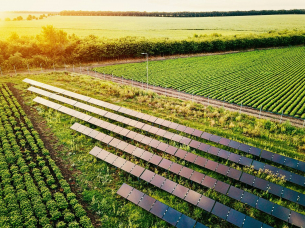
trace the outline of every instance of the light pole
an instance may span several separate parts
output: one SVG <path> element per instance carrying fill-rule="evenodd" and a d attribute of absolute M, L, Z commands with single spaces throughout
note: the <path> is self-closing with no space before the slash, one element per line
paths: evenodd
<path fill-rule="evenodd" d="M 146 55 L 147 59 L 147 91 L 148 89 L 148 53 L 141 53 L 142 55 Z"/>

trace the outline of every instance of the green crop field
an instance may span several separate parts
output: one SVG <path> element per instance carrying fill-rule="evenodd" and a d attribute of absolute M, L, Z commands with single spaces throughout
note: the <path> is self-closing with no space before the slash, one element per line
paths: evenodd
<path fill-rule="evenodd" d="M 230 35 L 267 32 L 271 30 L 292 30 L 294 29 L 305 30 L 305 15 L 283 15 L 261 16 L 220 17 L 190 18 L 132 17 L 117 17 L 89 16 L 52 16 L 42 20 L 24 21 L 15 21 L 7 22 L 3 19 L 7 17 L 12 18 L 19 16 L 18 14 L 0 13 L 0 38 L 8 38 L 12 32 L 16 32 L 22 36 L 32 36 L 40 33 L 42 26 L 51 25 L 57 28 L 62 29 L 69 34 L 75 34 L 81 37 L 87 36 L 91 34 L 102 37 L 113 38 L 117 38 L 129 36 L 143 37 L 148 38 L 167 38 L 180 40 L 192 37 L 196 34 L 201 35 L 210 35 L 214 33 L 218 33 L 224 35 Z M 24 14 L 20 16 L 26 17 Z"/>
<path fill-rule="evenodd" d="M 232 103 L 241 104 L 265 110 L 297 117 L 305 118 L 305 94 L 304 90 L 305 82 L 305 68 L 304 64 L 305 56 L 305 47 L 294 47 L 288 48 L 255 51 L 232 54 L 185 58 L 149 62 L 149 83 L 154 85 L 171 88 L 189 93 L 226 101 Z M 108 66 L 95 69 L 100 72 L 130 79 L 146 82 L 146 62 L 141 63 L 136 63 Z"/>

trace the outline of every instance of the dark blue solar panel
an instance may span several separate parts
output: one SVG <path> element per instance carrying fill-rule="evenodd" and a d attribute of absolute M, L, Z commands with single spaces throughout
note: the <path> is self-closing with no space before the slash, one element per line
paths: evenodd
<path fill-rule="evenodd" d="M 255 180 L 254 184 L 253 186 L 259 189 L 266 191 L 268 187 L 269 183 L 269 182 L 263 179 L 257 177 Z"/>
<path fill-rule="evenodd" d="M 222 219 L 226 220 L 228 213 L 230 210 L 230 208 L 220 203 L 216 202 L 216 203 L 211 213 L 221 218 Z"/>
<path fill-rule="evenodd" d="M 229 147 L 236 149 L 238 149 L 240 145 L 240 143 L 235 141 L 231 141 L 229 145 Z"/>
<path fill-rule="evenodd" d="M 223 159 L 228 159 L 228 158 L 231 153 L 228 151 L 221 149 L 218 154 L 218 157 L 225 158 Z"/>
<path fill-rule="evenodd" d="M 268 169 L 269 170 L 274 174 L 276 174 L 279 169 L 279 168 L 266 164 L 264 169 L 267 170 Z"/>
<path fill-rule="evenodd" d="M 305 162 L 301 161 L 300 161 L 298 166 L 298 170 L 303 171 L 301 172 L 305 172 Z"/>
<path fill-rule="evenodd" d="M 297 174 L 292 173 L 290 181 L 291 182 L 299 185 L 304 186 L 305 178 L 305 177 Z"/>
<path fill-rule="evenodd" d="M 201 143 L 199 147 L 197 148 L 200 150 L 205 152 L 209 152 L 208 151 L 211 146 L 204 143 Z"/>
<path fill-rule="evenodd" d="M 216 172 L 222 174 L 223 175 L 227 175 L 228 172 L 230 168 L 227 166 L 220 164 L 219 164 L 216 170 Z"/>
<path fill-rule="evenodd" d="M 175 226 L 178 228 L 193 228 L 196 222 L 196 221 L 187 216 L 183 214 L 182 215 L 177 225 Z"/>
<path fill-rule="evenodd" d="M 279 176 L 285 179 L 289 180 L 291 175 L 291 172 L 284 170 L 280 169 L 278 173 Z"/>
<path fill-rule="evenodd" d="M 299 196 L 298 204 L 303 205 L 301 206 L 305 206 L 305 195 L 300 193 Z"/>
<path fill-rule="evenodd" d="M 210 212 L 212 209 L 215 203 L 215 200 L 209 198 L 203 195 L 202 196 L 197 206 L 208 212 Z"/>
<path fill-rule="evenodd" d="M 245 191 L 243 196 L 241 200 L 241 202 L 245 203 L 255 208 L 256 204 L 257 201 L 259 197 L 251 193 Z"/>
<path fill-rule="evenodd" d="M 220 181 L 218 181 L 215 186 L 214 189 L 214 190 L 223 194 L 226 194 L 230 186 L 230 185 Z"/>
<path fill-rule="evenodd" d="M 241 156 L 237 154 L 231 153 L 228 159 L 229 160 L 233 162 L 238 163 L 241 157 Z"/>
<path fill-rule="evenodd" d="M 228 172 L 227 176 L 236 180 L 239 180 L 240 176 L 241 176 L 242 172 L 233 168 L 230 168 L 229 173 Z"/>
<path fill-rule="evenodd" d="M 245 221 L 243 227 L 244 228 L 255 228 L 262 227 L 262 222 L 259 221 L 251 217 L 247 216 L 246 215 Z"/>
<path fill-rule="evenodd" d="M 198 222 L 197 221 L 195 228 L 208 228 L 208 227 Z"/>
<path fill-rule="evenodd" d="M 218 143 L 222 137 L 216 135 L 212 135 L 209 140 L 213 142 Z"/>
<path fill-rule="evenodd" d="M 174 226 L 178 223 L 177 222 L 179 219 L 182 213 L 170 207 L 169 207 L 163 218 L 163 220 L 164 220 Z"/>
<path fill-rule="evenodd" d="M 280 155 L 278 154 L 274 154 L 272 161 L 276 163 L 283 164 L 284 164 L 285 160 L 285 156 Z"/>
<path fill-rule="evenodd" d="M 243 151 L 244 152 L 248 153 L 251 147 L 248 145 L 241 143 L 240 148 L 239 146 L 239 150 Z"/>
<path fill-rule="evenodd" d="M 249 158 L 245 157 L 241 157 L 240 162 L 239 160 L 239 164 L 243 165 L 244 166 L 251 166 L 253 160 Z"/>
<path fill-rule="evenodd" d="M 271 202 L 262 198 L 259 198 L 259 199 L 257 203 L 256 208 L 266 213 L 271 215 L 272 209 L 274 205 L 275 204 Z"/>
<path fill-rule="evenodd" d="M 289 224 L 290 223 L 294 225 L 301 227 L 305 227 L 305 216 L 301 214 L 297 213 L 293 211 L 291 211 L 291 215 L 289 220 Z"/>
<path fill-rule="evenodd" d="M 281 206 L 277 204 L 274 204 L 274 208 L 272 214 L 274 216 L 284 221 L 288 222 L 288 218 L 290 214 L 290 210 Z"/>
<path fill-rule="evenodd" d="M 289 201 L 296 202 L 297 202 L 298 196 L 300 194 L 292 190 L 291 189 L 285 188 L 283 192 L 282 197 L 289 200 Z"/>
<path fill-rule="evenodd" d="M 240 200 L 244 192 L 244 191 L 233 186 L 231 186 L 227 194 L 228 194 L 228 196 L 234 199 L 239 200 Z"/>
<path fill-rule="evenodd" d="M 261 154 L 261 158 L 263 158 L 267 160 L 272 160 L 272 158 L 274 154 L 268 151 L 264 150 L 262 150 Z"/>
<path fill-rule="evenodd" d="M 264 168 L 266 164 L 255 160 L 254 159 L 252 165 L 255 170 L 264 169 Z"/>
<path fill-rule="evenodd" d="M 229 214 L 227 218 L 227 221 L 237 226 L 238 227 L 242 227 L 244 220 L 246 216 L 246 215 L 239 212 L 233 209 L 231 209 Z"/>
<path fill-rule="evenodd" d="M 256 155 L 254 156 L 259 156 L 261 152 L 261 149 L 255 147 L 251 147 L 250 151 L 248 152 L 251 154 Z"/>
<path fill-rule="evenodd" d="M 298 161 L 294 159 L 287 157 L 286 156 L 286 160 L 284 164 L 286 164 L 284 165 L 295 169 L 297 168 Z"/>
<path fill-rule="evenodd" d="M 168 208 L 168 206 L 164 204 L 159 201 L 156 201 L 156 202 L 151 209 L 150 212 L 155 215 L 159 217 L 160 218 L 162 218 L 164 214 Z"/>
<path fill-rule="evenodd" d="M 280 197 L 282 194 L 283 187 L 281 186 L 270 182 L 269 185 L 269 191 L 270 193 Z"/>
<path fill-rule="evenodd" d="M 201 135 L 201 138 L 208 140 L 209 140 L 212 135 L 212 134 L 205 132 Z"/>
<path fill-rule="evenodd" d="M 255 176 L 245 173 L 243 173 L 240 179 L 240 181 L 247 184 L 251 186 L 253 185 L 255 178 Z"/>

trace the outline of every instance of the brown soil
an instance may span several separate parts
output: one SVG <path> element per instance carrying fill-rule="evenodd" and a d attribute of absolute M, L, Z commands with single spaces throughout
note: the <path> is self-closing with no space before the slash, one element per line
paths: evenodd
<path fill-rule="evenodd" d="M 41 139 L 44 143 L 45 147 L 49 150 L 51 157 L 55 162 L 60 169 L 65 179 L 70 185 L 72 192 L 76 195 L 79 202 L 87 212 L 87 215 L 91 220 L 94 227 L 101 227 L 98 220 L 98 216 L 88 209 L 89 205 L 83 201 L 81 195 L 82 189 L 76 185 L 76 179 L 74 178 L 75 174 L 79 174 L 79 171 L 75 169 L 71 171 L 71 167 L 62 160 L 56 151 L 61 151 L 63 146 L 58 146 L 58 140 L 56 136 L 52 132 L 50 128 L 48 127 L 46 121 L 38 113 L 35 108 L 31 108 L 25 104 L 20 91 L 14 87 L 12 83 L 8 83 L 8 87 L 12 92 L 27 115 L 33 124 L 36 131 L 38 132 Z"/>

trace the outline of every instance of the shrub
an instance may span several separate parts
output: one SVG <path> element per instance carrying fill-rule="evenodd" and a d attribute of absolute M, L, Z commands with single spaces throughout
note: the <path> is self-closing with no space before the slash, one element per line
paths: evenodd
<path fill-rule="evenodd" d="M 77 217 L 81 217 L 87 214 L 86 213 L 85 211 L 80 204 L 76 203 L 78 204 L 76 204 L 73 206 L 75 213 L 75 214 Z"/>
<path fill-rule="evenodd" d="M 41 217 L 39 220 L 39 224 L 44 227 L 46 226 L 44 225 L 50 224 L 50 220 L 46 217 Z"/>
<path fill-rule="evenodd" d="M 87 228 L 92 228 L 93 226 L 90 219 L 86 216 L 82 216 L 80 219 L 80 225 L 81 223 L 82 227 Z"/>
<path fill-rule="evenodd" d="M 78 225 L 80 224 L 75 221 L 71 222 L 70 222 L 68 226 L 68 228 L 79 228 L 80 226 Z"/>
<path fill-rule="evenodd" d="M 73 221 L 75 217 L 74 214 L 69 211 L 65 213 L 64 216 L 64 220 L 67 222 L 69 222 Z"/>
<path fill-rule="evenodd" d="M 56 224 L 56 228 L 62 228 L 66 227 L 66 223 L 62 221 L 61 221 Z"/>

